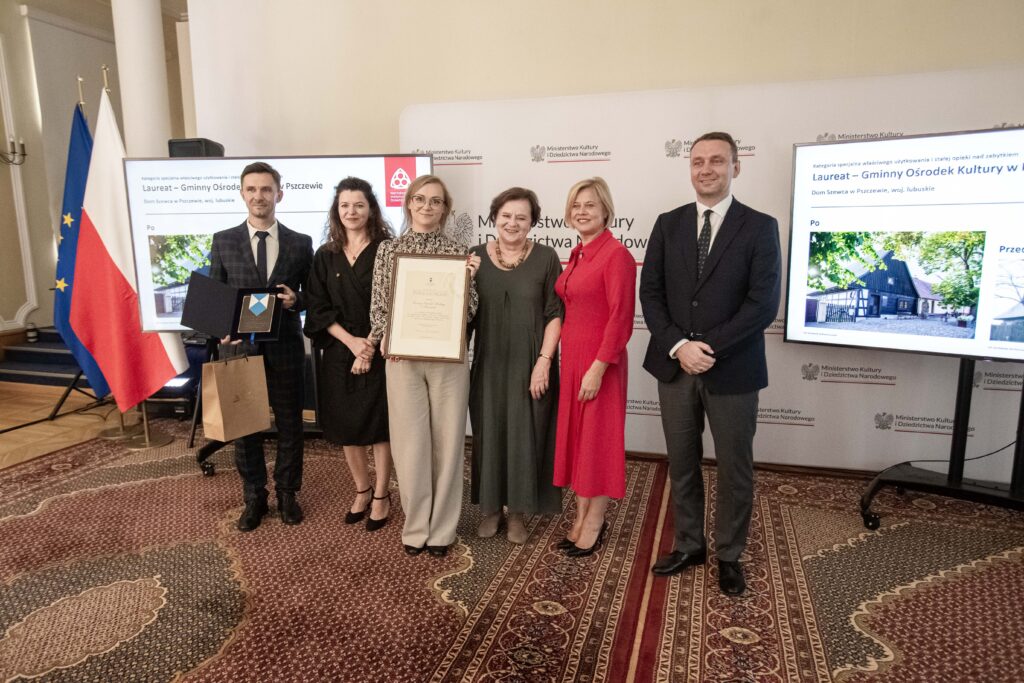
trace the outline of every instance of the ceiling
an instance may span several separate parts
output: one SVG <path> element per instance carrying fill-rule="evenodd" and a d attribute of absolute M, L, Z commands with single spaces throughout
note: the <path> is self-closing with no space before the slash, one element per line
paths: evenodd
<path fill-rule="evenodd" d="M 89 27 L 113 33 L 111 0 L 22 0 L 22 4 L 62 17 Z M 187 18 L 187 0 L 161 0 L 162 11 L 165 24 Z M 136 2 L 140 0 L 124 0 L 130 2 Z"/>

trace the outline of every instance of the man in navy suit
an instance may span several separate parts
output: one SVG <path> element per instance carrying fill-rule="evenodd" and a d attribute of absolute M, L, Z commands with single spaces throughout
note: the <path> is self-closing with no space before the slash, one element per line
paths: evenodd
<path fill-rule="evenodd" d="M 660 558 L 651 569 L 657 575 L 671 575 L 707 560 L 704 527 L 704 483 L 700 467 L 705 416 L 712 432 L 718 475 L 715 539 L 721 591 L 736 596 L 745 591 L 745 580 L 738 560 L 744 550 L 752 511 L 754 485 L 752 444 L 756 426 L 759 390 L 768 384 L 763 332 L 775 318 L 779 307 L 781 262 L 777 220 L 741 204 L 731 196 L 731 182 L 740 172 L 737 145 L 729 133 L 713 132 L 699 137 L 691 147 L 690 174 L 698 200 L 658 216 L 642 268 L 639 296 L 650 337 L 643 367 L 657 378 L 674 506 L 675 534 L 673 552 Z"/>
<path fill-rule="evenodd" d="M 304 391 L 305 350 L 299 312 L 305 308 L 303 289 L 311 267 L 313 254 L 311 237 L 291 230 L 275 220 L 276 206 L 283 197 L 279 173 L 267 163 L 255 162 L 242 171 L 240 193 L 248 208 L 248 219 L 239 226 L 218 232 L 213 237 L 210 277 L 236 287 L 276 287 L 284 310 L 278 340 L 259 344 L 266 371 L 269 398 L 278 434 L 274 477 L 279 513 L 284 524 L 299 524 L 304 516 L 295 496 L 301 487 L 304 443 L 302 414 Z M 236 525 L 242 532 L 256 529 L 267 512 L 267 476 L 262 433 L 235 440 L 235 462 L 243 483 L 245 508 Z"/>

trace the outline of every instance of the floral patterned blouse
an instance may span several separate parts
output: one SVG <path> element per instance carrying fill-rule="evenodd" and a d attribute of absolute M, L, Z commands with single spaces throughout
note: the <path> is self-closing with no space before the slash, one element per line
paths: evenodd
<path fill-rule="evenodd" d="M 420 233 L 410 230 L 398 238 L 381 243 L 376 256 L 373 273 L 373 281 L 370 310 L 371 329 L 369 338 L 374 344 L 378 344 L 386 331 L 389 314 L 389 298 L 395 253 L 432 254 L 449 254 L 468 255 L 468 248 L 443 234 L 440 230 L 429 233 Z M 478 296 L 475 280 L 471 277 L 470 285 L 467 322 L 474 318 L 478 306 Z"/>

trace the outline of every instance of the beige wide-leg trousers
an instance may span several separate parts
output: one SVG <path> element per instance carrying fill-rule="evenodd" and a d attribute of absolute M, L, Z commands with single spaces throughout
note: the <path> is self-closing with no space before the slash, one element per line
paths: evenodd
<path fill-rule="evenodd" d="M 406 518 L 402 536 L 403 543 L 414 547 L 451 545 L 454 541 L 462 503 L 464 446 L 469 387 L 469 364 L 403 360 L 387 362 L 387 382 L 391 448 L 403 508 Z"/>

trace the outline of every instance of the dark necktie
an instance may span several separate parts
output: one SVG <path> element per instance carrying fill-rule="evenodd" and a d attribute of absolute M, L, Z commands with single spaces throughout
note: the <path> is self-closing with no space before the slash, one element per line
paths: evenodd
<path fill-rule="evenodd" d="M 712 231 L 710 219 L 712 211 L 709 209 L 704 211 L 704 221 L 698 237 L 697 272 L 699 278 L 709 251 Z"/>
<path fill-rule="evenodd" d="M 261 284 L 266 284 L 268 279 L 267 256 L 267 247 L 266 240 L 269 235 L 268 231 L 257 231 L 256 234 L 259 240 L 257 247 L 256 264 L 257 271 Z"/>

